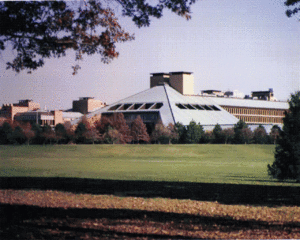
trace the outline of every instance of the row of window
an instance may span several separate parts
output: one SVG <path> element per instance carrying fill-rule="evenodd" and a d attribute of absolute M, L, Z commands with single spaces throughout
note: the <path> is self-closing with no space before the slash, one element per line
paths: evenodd
<path fill-rule="evenodd" d="M 108 109 L 110 111 L 117 111 L 124 110 L 122 111 L 133 110 L 141 110 L 156 109 L 160 109 L 163 105 L 164 104 L 160 102 L 158 103 L 134 103 L 117 104 L 113 106 Z"/>
<path fill-rule="evenodd" d="M 174 104 L 179 108 L 181 109 L 198 110 L 203 110 L 216 111 L 220 111 L 220 109 L 213 105 L 206 105 L 190 104 L 186 104 L 176 103 L 178 104 Z"/>
<path fill-rule="evenodd" d="M 230 107 L 226 106 L 222 106 L 225 110 L 232 114 L 241 114 L 256 115 L 260 115 L 277 116 L 284 116 L 284 114 L 285 110 L 273 109 L 264 109 L 248 108 Z"/>
<path fill-rule="evenodd" d="M 242 120 L 247 123 L 276 123 L 280 124 L 283 123 L 282 118 L 280 117 L 272 117 L 256 116 L 243 116 L 237 115 L 236 117 L 241 120 Z"/>

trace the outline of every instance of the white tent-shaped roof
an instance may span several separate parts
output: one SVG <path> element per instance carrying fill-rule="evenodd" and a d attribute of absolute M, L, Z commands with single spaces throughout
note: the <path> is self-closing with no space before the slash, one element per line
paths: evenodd
<path fill-rule="evenodd" d="M 87 117 L 91 117 L 98 114 L 122 113 L 136 115 L 141 114 L 157 114 L 165 126 L 172 122 L 174 125 L 177 121 L 187 126 L 193 119 L 196 123 L 200 123 L 205 129 L 212 129 L 216 124 L 220 124 L 223 127 L 231 127 L 238 122 L 238 119 L 223 109 L 210 97 L 190 96 L 183 95 L 168 85 L 160 85 L 131 96 L 88 114 Z"/>

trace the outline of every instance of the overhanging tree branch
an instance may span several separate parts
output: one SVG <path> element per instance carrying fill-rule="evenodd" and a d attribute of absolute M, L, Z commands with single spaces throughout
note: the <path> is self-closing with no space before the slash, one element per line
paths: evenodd
<path fill-rule="evenodd" d="M 76 56 L 75 60 L 82 60 L 84 55 L 90 55 L 97 54 L 101 56 L 101 62 L 108 63 L 119 55 L 116 49 L 116 43 L 130 41 L 134 39 L 134 35 L 127 32 L 122 28 L 113 10 L 108 7 L 103 7 L 104 3 L 108 4 L 114 1 L 98 0 L 89 0 L 87 1 L 74 2 L 60 1 L 22 1 L 0 2 L 0 21 L 3 25 L 0 29 L 0 51 L 5 50 L 8 44 L 12 44 L 13 48 L 17 53 L 17 57 L 7 64 L 7 68 L 19 72 L 23 70 L 31 71 L 43 67 L 45 58 L 65 56 L 68 49 L 74 50 Z M 155 0 L 151 6 L 146 0 L 113 0 L 117 3 L 120 4 L 123 10 L 123 15 L 131 18 L 138 27 L 150 26 L 150 17 L 158 18 L 162 17 L 163 9 L 168 9 L 180 16 L 190 19 L 190 6 L 197 0 Z M 80 67 L 76 65 L 74 68 L 74 75 Z"/>

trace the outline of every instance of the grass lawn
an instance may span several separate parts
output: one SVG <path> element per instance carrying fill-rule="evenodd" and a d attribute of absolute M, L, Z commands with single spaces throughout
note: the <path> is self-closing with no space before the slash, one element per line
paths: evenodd
<path fill-rule="evenodd" d="M 275 146 L 271 145 L 58 145 L 54 146 L 0 146 L 0 179 L 4 185 L 13 187 L 0 189 L 0 221 L 4 227 L 0 231 L 0 239 L 10 239 L 73 238 L 77 237 L 101 239 L 178 238 L 257 239 L 289 238 L 300 239 L 300 229 L 298 184 L 289 182 L 280 183 L 270 178 L 267 173 L 267 164 L 273 162 Z M 110 195 L 102 194 L 102 190 L 111 190 Z M 134 180 L 132 181 L 106 181 L 108 180 Z M 79 192 L 71 193 L 79 187 Z M 45 183 L 51 183 L 43 189 Z M 156 194 L 160 197 L 148 197 Z M 14 186 L 22 186 L 20 190 Z M 52 179 L 47 177 L 62 177 Z M 154 181 L 169 181 L 161 183 Z M 135 197 L 140 195 L 147 197 Z"/>
<path fill-rule="evenodd" d="M 274 158 L 274 145 L 52 145 L 45 146 L 0 146 L 0 177 L 16 177 L 20 176 L 29 177 L 64 177 L 87 178 L 120 180 L 175 181 L 214 183 L 260 184 L 275 185 L 289 185 L 293 183 L 279 183 L 270 178 L 267 173 L 267 164 L 272 163 Z"/>

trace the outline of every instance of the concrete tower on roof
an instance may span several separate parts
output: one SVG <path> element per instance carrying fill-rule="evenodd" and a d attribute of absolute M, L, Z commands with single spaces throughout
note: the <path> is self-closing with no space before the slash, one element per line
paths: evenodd
<path fill-rule="evenodd" d="M 172 72 L 168 73 L 152 73 L 150 79 L 150 88 L 161 85 L 166 84 L 170 85 L 173 88 L 179 92 L 184 95 L 194 95 L 194 78 L 192 74 L 192 72 Z"/>
<path fill-rule="evenodd" d="M 73 108 L 72 108 L 74 112 L 79 112 L 83 114 L 86 114 L 90 112 L 95 111 L 95 110 L 106 106 L 106 103 L 99 100 L 96 100 L 92 97 L 82 97 L 77 100 L 73 101 Z"/>

